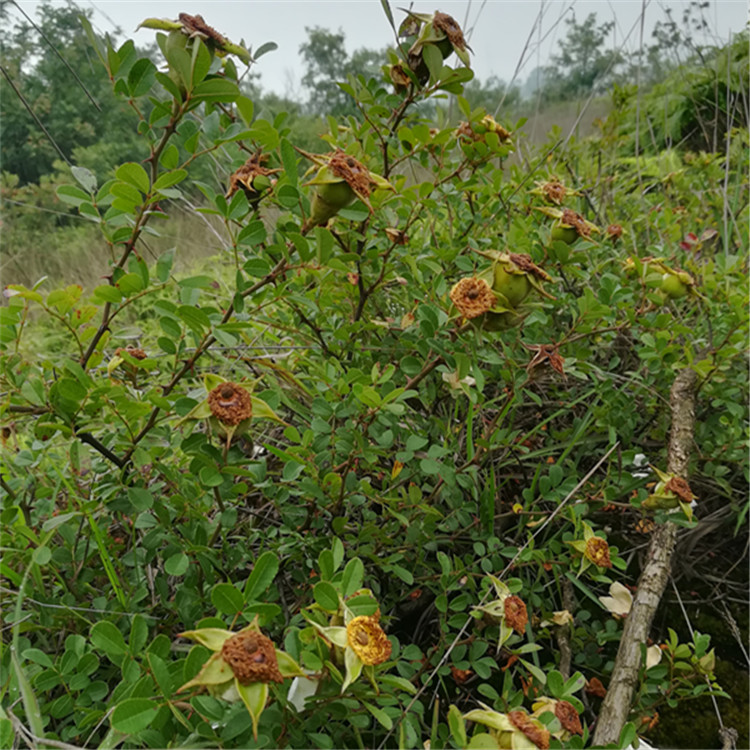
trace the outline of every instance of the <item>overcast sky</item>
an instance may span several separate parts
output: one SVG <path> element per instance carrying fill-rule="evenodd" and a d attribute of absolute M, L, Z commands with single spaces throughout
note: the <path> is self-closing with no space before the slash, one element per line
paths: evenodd
<path fill-rule="evenodd" d="M 155 32 L 143 29 L 135 33 L 136 26 L 147 17 L 175 19 L 180 12 L 200 13 L 208 23 L 229 38 L 255 48 L 268 41 L 277 42 L 279 49 L 261 58 L 256 68 L 264 90 L 301 95 L 300 78 L 304 75 L 298 49 L 307 38 L 305 27 L 319 26 L 344 33 L 349 54 L 359 47 L 378 48 L 394 44 L 393 34 L 378 0 L 80 0 L 77 5 L 93 10 L 92 22 L 99 31 L 111 31 L 118 26 L 139 45 L 153 41 Z M 561 19 L 574 15 L 580 22 L 590 13 L 596 13 L 599 23 L 614 19 L 616 26 L 609 42 L 628 51 L 637 50 L 640 38 L 640 13 L 645 6 L 644 44 L 652 43 L 651 32 L 656 22 L 665 19 L 665 8 L 671 8 L 678 23 L 688 3 L 671 0 L 444 0 L 415 0 L 412 7 L 416 12 L 431 13 L 438 9 L 451 15 L 462 25 L 473 49 L 472 67 L 482 81 L 493 74 L 508 82 L 512 79 L 521 60 L 517 81 L 521 84 L 536 66 L 545 64 L 566 32 Z M 744 29 L 748 16 L 748 0 L 711 0 L 706 18 L 710 25 L 710 37 L 698 38 L 698 42 L 708 43 L 726 39 Z M 398 7 L 409 7 L 410 0 L 389 0 L 397 23 L 404 15 Z M 31 0 L 19 0 L 19 5 L 34 18 L 39 3 Z"/>

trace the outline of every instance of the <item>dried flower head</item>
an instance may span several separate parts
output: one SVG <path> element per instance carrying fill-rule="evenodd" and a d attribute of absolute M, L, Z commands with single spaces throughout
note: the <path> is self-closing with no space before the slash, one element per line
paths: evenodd
<path fill-rule="evenodd" d="M 681 502 L 687 503 L 691 503 L 695 498 L 688 483 L 685 479 L 679 477 L 673 476 L 668 481 L 665 486 L 665 490 L 671 492 L 678 497 Z"/>
<path fill-rule="evenodd" d="M 535 721 L 527 714 L 523 711 L 517 710 L 508 713 L 507 715 L 512 724 L 524 734 L 535 746 L 541 750 L 548 750 L 550 741 L 550 733 L 539 723 Z"/>
<path fill-rule="evenodd" d="M 246 631 L 237 634 L 226 640 L 221 649 L 221 657 L 230 667 L 234 675 L 242 685 L 259 682 L 283 682 L 283 678 L 279 670 L 274 644 L 268 637 L 254 631 Z"/>
<path fill-rule="evenodd" d="M 593 536 L 587 540 L 584 554 L 591 562 L 600 567 L 611 568 L 612 564 L 610 558 L 609 545 L 602 537 Z"/>
<path fill-rule="evenodd" d="M 535 353 L 527 365 L 526 370 L 530 375 L 535 368 L 548 363 L 553 369 L 564 377 L 566 377 L 564 371 L 564 361 L 559 353 L 557 344 L 548 344 L 532 345 L 522 344 L 528 350 Z"/>
<path fill-rule="evenodd" d="M 235 426 L 252 417 L 252 403 L 250 395 L 247 390 L 232 382 L 223 382 L 208 393 L 208 402 L 212 414 L 224 425 Z"/>
<path fill-rule="evenodd" d="M 207 24 L 201 15 L 192 15 L 182 12 L 178 17 L 183 26 L 183 31 L 190 36 L 198 36 L 201 38 L 212 40 L 217 46 L 223 49 L 227 43 L 227 39 L 215 29 Z"/>
<path fill-rule="evenodd" d="M 363 164 L 353 157 L 339 149 L 331 156 L 328 164 L 329 168 L 334 175 L 346 181 L 347 183 L 358 196 L 363 196 L 368 197 L 370 194 L 370 186 L 371 180 L 369 172 Z"/>
<path fill-rule="evenodd" d="M 500 141 L 508 141 L 511 137 L 511 132 L 495 121 L 491 115 L 485 115 L 482 119 L 472 125 L 468 122 L 461 122 L 458 127 L 456 132 L 458 139 L 462 138 L 473 141 L 485 141 L 486 133 L 490 132 L 495 133 Z"/>
<path fill-rule="evenodd" d="M 138 360 L 142 360 L 147 358 L 146 352 L 142 349 L 134 347 L 129 345 L 129 346 L 122 348 L 122 347 L 115 349 L 115 356 L 122 355 L 120 354 L 124 353 Z"/>
<path fill-rule="evenodd" d="M 606 233 L 608 238 L 614 241 L 618 240 L 623 234 L 623 229 L 621 225 L 617 224 L 610 224 L 607 228 Z"/>
<path fill-rule="evenodd" d="M 555 716 L 559 720 L 562 727 L 573 734 L 583 734 L 583 730 L 578 713 L 572 704 L 565 700 L 561 700 L 556 702 L 554 709 Z"/>
<path fill-rule="evenodd" d="M 436 11 L 433 17 L 433 26 L 437 29 L 445 34 L 452 45 L 462 51 L 468 48 L 462 31 L 459 25 L 453 17 L 445 13 Z"/>
<path fill-rule="evenodd" d="M 254 184 L 255 177 L 265 177 L 276 173 L 280 171 L 279 169 L 268 169 L 262 165 L 268 159 L 267 155 L 258 152 L 252 156 L 239 168 L 230 176 L 229 187 L 225 198 L 231 198 L 241 187 L 251 201 L 260 197 L 260 190 Z"/>
<path fill-rule="evenodd" d="M 475 277 L 462 279 L 453 286 L 449 296 L 454 305 L 465 318 L 470 319 L 476 318 L 491 309 L 496 304 L 496 297 L 488 283 L 483 279 Z"/>
<path fill-rule="evenodd" d="M 512 595 L 505 598 L 504 605 L 505 622 L 518 633 L 524 633 L 528 618 L 527 609 L 525 604 L 519 596 Z"/>
<path fill-rule="evenodd" d="M 390 657 L 392 646 L 378 622 L 378 618 L 374 616 L 359 616 L 352 619 L 346 627 L 347 642 L 354 652 L 365 665 L 376 665 L 385 661 Z"/>
<path fill-rule="evenodd" d="M 587 682 L 585 686 L 585 692 L 596 697 L 603 698 L 608 694 L 606 689 L 598 678 L 594 677 Z"/>
<path fill-rule="evenodd" d="M 567 188 L 559 181 L 554 180 L 543 183 L 540 187 L 543 193 L 546 198 L 553 203 L 560 205 L 567 195 Z"/>
<path fill-rule="evenodd" d="M 574 228 L 580 237 L 587 237 L 591 235 L 591 228 L 581 215 L 570 209 L 564 209 L 561 218 L 561 222 L 564 224 Z"/>

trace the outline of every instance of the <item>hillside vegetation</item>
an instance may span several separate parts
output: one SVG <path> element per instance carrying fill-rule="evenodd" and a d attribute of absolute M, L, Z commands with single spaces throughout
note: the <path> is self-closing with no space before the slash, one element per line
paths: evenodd
<path fill-rule="evenodd" d="M 476 82 L 464 34 L 451 16 L 400 14 L 383 0 L 383 21 L 394 29 L 393 48 L 336 56 L 344 35 L 310 29 L 306 86 L 318 109 L 262 92 L 245 67 L 271 63 L 273 44 L 242 45 L 210 27 L 210 15 L 144 20 L 156 43 L 147 51 L 95 35 L 87 16 L 45 5 L 39 26 L 80 76 L 80 84 L 51 88 L 66 71 L 51 48 L 32 49 L 18 27 L 4 48 L 2 176 L 4 303 L 0 311 L 1 542 L 0 747 L 131 748 L 627 748 L 643 737 L 662 747 L 747 746 L 748 316 L 748 40 L 745 32 L 724 48 L 701 48 L 670 18 L 640 60 L 640 89 L 632 84 L 635 61 L 606 51 L 607 24 L 573 20 L 542 85 L 528 92 L 496 80 Z M 562 111 L 576 112 L 569 128 L 545 126 Z M 7 82 L 49 126 L 44 134 Z"/>

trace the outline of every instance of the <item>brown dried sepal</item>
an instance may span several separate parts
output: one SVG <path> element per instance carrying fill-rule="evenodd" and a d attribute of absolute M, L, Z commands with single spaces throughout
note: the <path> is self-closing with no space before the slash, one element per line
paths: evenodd
<path fill-rule="evenodd" d="M 561 182 L 552 180 L 554 181 L 547 182 L 541 185 L 542 191 L 547 199 L 556 204 L 560 205 L 567 195 L 567 189 Z"/>
<path fill-rule="evenodd" d="M 681 502 L 688 503 L 692 502 L 695 498 L 686 480 L 679 477 L 671 477 L 665 486 L 665 490 L 669 491 L 677 497 Z"/>
<path fill-rule="evenodd" d="M 261 176 L 268 176 L 276 173 L 280 171 L 279 169 L 269 169 L 264 167 L 263 163 L 267 160 L 268 156 L 259 152 L 249 158 L 244 165 L 239 168 L 230 176 L 229 187 L 225 197 L 230 199 L 241 187 L 250 200 L 259 198 L 259 191 L 254 187 L 253 182 L 256 177 Z"/>
<path fill-rule="evenodd" d="M 522 634 L 525 630 L 528 620 L 528 615 L 526 605 L 520 597 L 512 595 L 506 598 L 504 602 L 504 610 L 505 622 L 515 631 Z"/>
<path fill-rule="evenodd" d="M 524 734 L 535 746 L 541 750 L 548 750 L 550 741 L 550 735 L 549 731 L 538 725 L 524 712 L 519 710 L 509 712 L 507 715 L 512 724 Z"/>
<path fill-rule="evenodd" d="M 368 171 L 365 166 L 353 157 L 347 154 L 342 150 L 338 150 L 329 158 L 328 167 L 335 176 L 345 180 L 355 193 L 359 196 L 369 197 L 371 180 Z"/>
<path fill-rule="evenodd" d="M 218 46 L 223 49 L 224 45 L 227 43 L 227 39 L 215 29 L 207 24 L 201 15 L 191 15 L 183 12 L 179 14 L 178 18 L 183 25 L 184 30 L 191 36 L 196 35 L 212 40 Z"/>
<path fill-rule="evenodd" d="M 564 209 L 560 220 L 562 223 L 574 228 L 580 237 L 587 237 L 591 235 L 591 229 L 581 215 L 570 209 Z"/>
<path fill-rule="evenodd" d="M 138 360 L 142 360 L 147 358 L 146 352 L 142 349 L 130 346 L 123 348 L 117 348 L 115 351 L 115 356 L 118 356 L 124 353 Z"/>
<path fill-rule="evenodd" d="M 224 661 L 229 665 L 238 681 L 244 685 L 260 682 L 283 682 L 283 678 L 279 670 L 274 644 L 268 637 L 256 632 L 250 631 L 234 635 L 223 644 L 221 654 Z"/>
<path fill-rule="evenodd" d="M 528 274 L 534 275 L 541 280 L 548 281 L 548 282 L 552 280 L 550 276 L 542 269 L 534 263 L 527 254 L 510 253 L 509 258 L 519 269 Z"/>
<path fill-rule="evenodd" d="M 555 705 L 554 712 L 562 727 L 570 733 L 582 735 L 583 730 L 578 713 L 572 704 L 564 700 L 560 700 Z"/>
<path fill-rule="evenodd" d="M 524 344 L 525 348 L 536 353 L 527 365 L 526 369 L 529 374 L 537 367 L 546 363 L 550 365 L 553 369 L 564 377 L 566 377 L 564 371 L 564 360 L 559 354 L 558 348 L 556 344 L 529 345 Z"/>
<path fill-rule="evenodd" d="M 238 385 L 231 382 L 225 382 L 213 389 L 208 396 L 208 401 L 211 412 L 219 421 L 226 425 L 235 426 L 252 417 L 252 403 L 250 395 L 247 390 Z"/>
<path fill-rule="evenodd" d="M 595 536 L 586 541 L 585 556 L 598 567 L 611 568 L 612 564 L 610 558 L 609 545 L 604 539 Z"/>
<path fill-rule="evenodd" d="M 496 297 L 488 283 L 483 279 L 472 277 L 462 279 L 453 286 L 449 296 L 454 305 L 465 318 L 470 319 L 476 318 L 491 309 L 496 303 Z"/>
<path fill-rule="evenodd" d="M 448 14 L 436 11 L 433 17 L 433 27 L 438 30 L 444 33 L 453 46 L 463 51 L 468 48 L 462 31 L 456 20 Z"/>

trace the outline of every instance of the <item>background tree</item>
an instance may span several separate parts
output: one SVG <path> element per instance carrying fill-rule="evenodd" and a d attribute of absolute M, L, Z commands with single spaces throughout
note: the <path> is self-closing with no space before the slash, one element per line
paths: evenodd
<path fill-rule="evenodd" d="M 614 78 L 616 68 L 623 60 L 622 54 L 616 50 L 606 50 L 605 45 L 608 37 L 614 27 L 614 22 L 610 21 L 597 25 L 596 13 L 590 13 L 583 22 L 578 23 L 574 15 L 566 20 L 567 30 L 566 36 L 559 44 L 559 53 L 551 56 L 551 65 L 545 67 L 544 90 L 545 99 L 556 100 L 575 98 L 585 96 L 592 92 L 603 93 Z"/>

